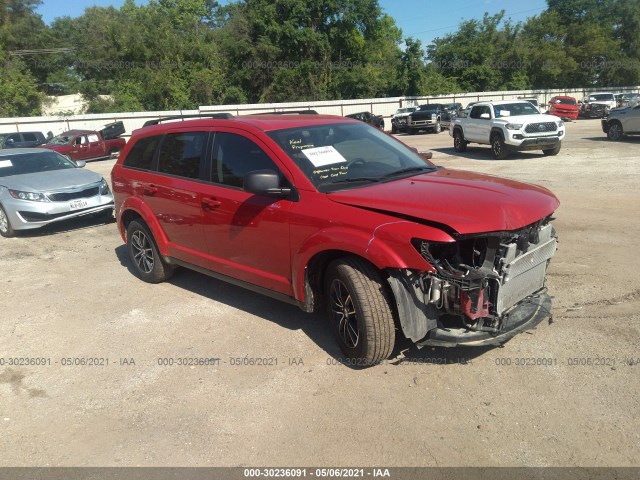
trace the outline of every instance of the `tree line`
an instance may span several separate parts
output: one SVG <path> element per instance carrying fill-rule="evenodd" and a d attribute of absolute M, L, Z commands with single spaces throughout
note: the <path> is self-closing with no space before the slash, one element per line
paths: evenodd
<path fill-rule="evenodd" d="M 502 13 L 462 22 L 457 30 L 426 45 L 404 34 L 375 0 L 237 0 L 222 6 L 214 0 L 152 0 L 138 7 L 134 0 L 126 0 L 122 7 L 89 7 L 78 18 L 60 17 L 47 26 L 35 11 L 42 0 L 0 0 L 0 116 L 26 116 L 39 114 L 46 94 L 82 93 L 88 101 L 88 113 L 155 110 L 190 109 L 203 105 L 427 95 L 459 92 L 546 88 L 589 88 L 640 84 L 640 3 L 636 0 L 547 0 L 547 9 L 523 22 L 513 22 Z"/>

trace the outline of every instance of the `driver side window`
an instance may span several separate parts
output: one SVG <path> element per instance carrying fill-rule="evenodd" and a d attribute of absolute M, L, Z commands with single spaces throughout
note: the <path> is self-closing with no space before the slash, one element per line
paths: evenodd
<path fill-rule="evenodd" d="M 243 181 L 244 175 L 252 171 L 261 170 L 270 170 L 280 174 L 280 170 L 265 152 L 253 141 L 243 136 L 236 134 L 222 132 L 216 134 L 215 139 L 212 169 L 212 182 L 232 187 L 243 188 Z"/>

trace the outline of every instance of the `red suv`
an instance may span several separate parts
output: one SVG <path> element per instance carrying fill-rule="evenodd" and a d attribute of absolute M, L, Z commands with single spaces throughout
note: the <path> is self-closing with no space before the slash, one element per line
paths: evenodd
<path fill-rule="evenodd" d="M 545 289 L 546 266 L 556 250 L 556 235 L 550 221 L 560 202 L 545 188 L 493 177 L 438 167 L 394 138 L 360 121 L 328 115 L 272 115 L 238 116 L 222 115 L 212 118 L 175 122 L 169 118 L 135 131 L 111 173 L 118 225 L 137 275 L 151 284 L 169 279 L 177 266 L 186 267 L 296 305 L 308 313 L 324 308 L 341 349 L 353 364 L 368 365 L 387 359 L 393 351 L 397 330 L 420 346 L 497 345 L 549 317 L 552 303 Z"/>

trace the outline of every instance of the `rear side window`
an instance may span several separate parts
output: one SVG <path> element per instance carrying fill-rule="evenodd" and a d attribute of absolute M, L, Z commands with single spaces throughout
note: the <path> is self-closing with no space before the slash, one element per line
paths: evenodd
<path fill-rule="evenodd" d="M 160 173 L 193 179 L 200 179 L 200 170 L 206 147 L 208 136 L 208 132 L 180 132 L 166 135 L 160 148 L 158 170 Z"/>
<path fill-rule="evenodd" d="M 35 134 L 33 133 L 22 133 L 24 141 L 29 142 L 34 142 L 38 140 Z"/>
<path fill-rule="evenodd" d="M 138 140 L 132 147 L 123 163 L 123 165 L 127 167 L 145 170 L 151 170 L 154 154 L 161 137 L 162 136 L 154 136 L 150 137 L 145 137 Z"/>
<path fill-rule="evenodd" d="M 235 187 L 243 188 L 243 176 L 251 171 L 262 170 L 271 170 L 275 172 L 280 173 L 279 169 L 262 149 L 252 141 L 247 138 L 240 135 L 222 132 L 216 134 L 216 140 L 214 148 L 213 182 Z"/>

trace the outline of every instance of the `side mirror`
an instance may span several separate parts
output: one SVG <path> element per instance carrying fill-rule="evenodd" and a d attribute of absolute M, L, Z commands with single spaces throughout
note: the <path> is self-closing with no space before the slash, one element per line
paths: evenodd
<path fill-rule="evenodd" d="M 78 168 L 84 168 L 86 165 L 86 161 L 82 160 L 77 160 L 74 162 Z"/>
<path fill-rule="evenodd" d="M 490 114 L 488 113 L 482 113 L 480 116 L 481 119 L 490 119 Z"/>
<path fill-rule="evenodd" d="M 244 191 L 258 195 L 282 198 L 287 197 L 291 192 L 291 188 L 282 188 L 280 184 L 280 178 L 278 174 L 271 170 L 258 170 L 256 171 L 252 171 L 246 174 L 243 179 Z"/>

